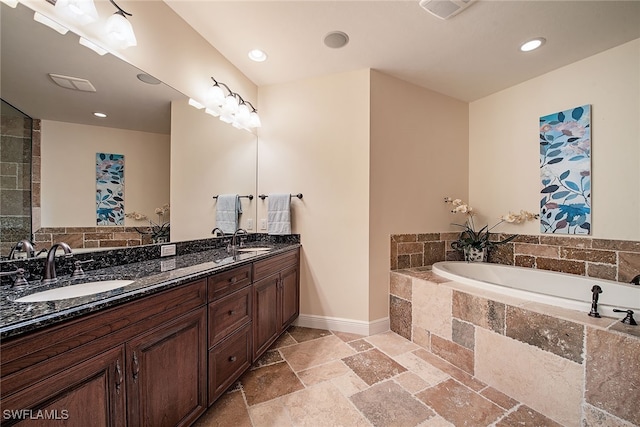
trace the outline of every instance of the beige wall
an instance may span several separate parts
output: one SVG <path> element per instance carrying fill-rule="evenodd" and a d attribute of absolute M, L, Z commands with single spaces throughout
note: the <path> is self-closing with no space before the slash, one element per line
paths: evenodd
<path fill-rule="evenodd" d="M 510 210 L 526 209 L 538 213 L 540 187 L 538 121 L 540 116 L 586 104 L 592 105 L 592 178 L 593 198 L 592 235 L 599 238 L 640 240 L 640 129 L 640 40 L 635 40 L 500 92 L 470 104 L 469 192 L 471 205 L 493 223 L 501 215 Z M 521 226 L 503 226 L 501 230 L 539 235 L 539 223 L 532 222 Z"/>
<path fill-rule="evenodd" d="M 264 123 L 259 134 L 258 191 L 262 193 L 283 192 L 304 193 L 303 200 L 292 199 L 293 232 L 302 234 L 301 312 L 304 317 L 323 316 L 338 322 L 343 318 L 353 323 L 367 322 L 369 318 L 368 308 L 369 276 L 368 270 L 369 224 L 369 70 L 360 70 L 280 85 L 268 86 L 259 88 L 260 109 Z M 258 218 L 266 218 L 266 202 L 258 201 Z"/>
<path fill-rule="evenodd" d="M 155 208 L 169 203 L 169 170 L 170 140 L 168 135 L 42 120 L 41 125 L 41 195 L 42 217 L 41 226 L 46 227 L 96 227 L 96 152 L 123 154 L 125 158 L 125 212 L 137 211 L 145 214 L 154 220 L 158 219 L 154 213 Z M 126 218 L 125 225 L 138 225 L 142 223 Z"/>
<path fill-rule="evenodd" d="M 390 234 L 438 232 L 448 229 L 452 218 L 443 201 L 444 196 L 467 197 L 468 169 L 468 104 L 405 82 L 373 70 L 371 75 L 370 206 L 369 254 L 370 276 L 369 293 L 370 321 L 388 316 L 388 277 L 390 253 Z"/>
<path fill-rule="evenodd" d="M 256 195 L 256 149 L 257 139 L 255 135 L 244 130 L 240 130 L 188 105 L 186 101 L 172 103 L 171 168 L 172 191 L 171 195 L 172 213 L 171 239 L 175 241 L 210 238 L 212 229 L 216 226 L 215 219 L 216 201 L 211 196 L 222 194 Z M 240 216 L 240 227 L 248 230 L 249 219 L 255 220 L 257 199 L 241 198 L 244 213 Z"/>

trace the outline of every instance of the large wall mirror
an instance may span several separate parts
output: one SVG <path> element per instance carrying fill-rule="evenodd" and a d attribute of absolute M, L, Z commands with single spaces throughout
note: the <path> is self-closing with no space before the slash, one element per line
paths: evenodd
<path fill-rule="evenodd" d="M 0 96 L 3 100 L 2 141 L 2 224 L 11 226 L 0 231 L 0 244 L 4 257 L 18 240 L 35 238 L 40 248 L 60 239 L 85 250 L 150 243 L 150 237 L 136 232 L 133 227 L 141 229 L 149 225 L 148 221 L 127 217 L 123 226 L 96 227 L 96 154 L 101 153 L 124 155 L 124 211 L 141 213 L 156 223 L 171 221 L 171 241 L 209 237 L 215 222 L 215 195 L 229 193 L 256 195 L 256 135 L 232 127 L 187 105 L 186 96 L 131 65 L 109 54 L 101 56 L 79 44 L 79 37 L 71 32 L 62 35 L 33 20 L 34 12 L 22 4 L 13 9 L 2 3 L 0 12 L 1 48 Z M 29 126 L 16 123 L 20 111 L 34 120 L 33 136 L 25 130 L 21 136 L 20 147 L 28 147 L 30 152 L 17 154 L 15 128 Z M 193 150 L 193 138 L 207 139 L 201 151 L 191 157 L 209 160 L 185 166 L 174 162 L 190 161 L 184 152 Z M 174 206 L 163 218 L 156 215 L 156 209 L 178 201 L 182 208 L 173 216 Z M 243 202 L 245 221 L 255 218 L 255 198 L 253 203 Z M 190 192 L 201 192 L 192 209 L 183 209 Z M 87 82 L 55 77 L 50 74 L 82 79 L 89 82 L 96 92 L 77 90 L 69 87 L 88 88 Z M 22 172 L 23 176 L 5 180 L 5 175 L 12 170 Z M 108 114 L 105 118 L 95 117 L 94 111 Z M 8 210 L 8 202 L 21 205 Z M 33 223 L 33 230 L 26 231 L 27 223 Z M 230 164 L 241 164 L 243 167 L 225 167 Z M 33 150 L 27 141 L 31 136 Z"/>

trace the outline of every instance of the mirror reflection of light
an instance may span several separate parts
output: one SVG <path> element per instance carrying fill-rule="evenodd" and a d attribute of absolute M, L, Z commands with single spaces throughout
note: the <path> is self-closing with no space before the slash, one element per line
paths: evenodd
<path fill-rule="evenodd" d="M 18 2 L 18 0 L 0 0 L 0 2 L 1 2 L 9 6 L 10 7 L 14 8 L 17 6 Z"/>
<path fill-rule="evenodd" d="M 106 54 L 108 52 L 107 50 L 102 48 L 94 43 L 82 37 L 80 37 L 79 42 L 79 44 L 88 48 L 92 50 L 101 56 Z"/>
<path fill-rule="evenodd" d="M 69 29 L 53 20 L 42 14 L 38 12 L 34 12 L 34 20 L 50 28 L 63 35 L 65 35 L 69 30 Z"/>

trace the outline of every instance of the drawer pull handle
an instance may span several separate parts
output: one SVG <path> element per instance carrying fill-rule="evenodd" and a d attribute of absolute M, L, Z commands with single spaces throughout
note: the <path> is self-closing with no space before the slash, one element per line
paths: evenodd
<path fill-rule="evenodd" d="M 235 310 L 229 310 L 229 314 L 228 312 L 229 316 L 235 315 L 234 314 L 236 313 Z"/>
<path fill-rule="evenodd" d="M 237 280 L 238 279 L 234 276 L 235 277 L 231 277 L 229 280 L 229 281 L 231 284 L 235 284 Z"/>
<path fill-rule="evenodd" d="M 235 362 L 237 360 L 236 356 L 230 356 L 228 360 L 230 361 L 228 362 Z"/>

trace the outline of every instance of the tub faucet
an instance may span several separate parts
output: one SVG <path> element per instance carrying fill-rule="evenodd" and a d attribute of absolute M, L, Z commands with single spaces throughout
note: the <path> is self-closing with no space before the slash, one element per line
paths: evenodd
<path fill-rule="evenodd" d="M 599 293 L 600 294 L 603 292 L 601 287 L 598 285 L 594 285 L 591 290 L 592 294 L 592 300 L 591 311 L 587 314 L 591 317 L 595 317 L 597 318 L 601 317 L 597 310 L 597 306 L 599 297 Z"/>
<path fill-rule="evenodd" d="M 57 281 L 55 265 L 55 258 L 57 250 L 60 248 L 64 251 L 65 255 L 63 256 L 68 257 L 73 256 L 71 249 L 69 245 L 63 242 L 59 242 L 51 246 L 47 255 L 43 272 L 42 284 L 49 284 L 56 283 Z"/>
<path fill-rule="evenodd" d="M 622 323 L 635 326 L 637 325 L 637 323 L 633 317 L 634 311 L 629 309 L 627 310 L 613 309 L 614 312 L 625 313 L 627 313 L 626 314 L 625 318 L 620 322 Z"/>
<path fill-rule="evenodd" d="M 636 285 L 640 285 L 640 274 L 637 274 L 630 282 L 631 284 Z"/>

